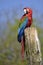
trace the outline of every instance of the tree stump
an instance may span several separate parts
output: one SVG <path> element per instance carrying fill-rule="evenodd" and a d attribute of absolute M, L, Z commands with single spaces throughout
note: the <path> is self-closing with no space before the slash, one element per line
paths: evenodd
<path fill-rule="evenodd" d="M 42 57 L 41 58 L 41 53 L 40 42 L 38 37 L 37 30 L 35 27 L 29 27 L 24 30 L 25 40 L 25 49 L 26 55 L 29 60 L 29 64 L 32 65 L 41 65 Z"/>

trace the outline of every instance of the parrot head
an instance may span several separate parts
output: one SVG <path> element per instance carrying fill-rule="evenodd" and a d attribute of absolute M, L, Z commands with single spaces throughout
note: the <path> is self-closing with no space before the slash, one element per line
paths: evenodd
<path fill-rule="evenodd" d="M 27 14 L 32 11 L 30 8 L 24 8 L 23 10 L 25 14 Z"/>

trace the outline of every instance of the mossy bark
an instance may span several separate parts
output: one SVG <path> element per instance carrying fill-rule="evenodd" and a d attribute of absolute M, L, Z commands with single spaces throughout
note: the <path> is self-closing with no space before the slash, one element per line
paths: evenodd
<path fill-rule="evenodd" d="M 27 55 L 26 55 L 29 60 L 30 64 L 30 65 L 37 65 L 37 63 L 40 65 L 41 63 L 40 62 L 42 61 L 41 54 L 40 42 L 38 37 L 37 30 L 36 28 L 32 27 L 28 28 L 30 27 L 26 28 L 24 31 L 25 37 L 25 51 Z M 33 64 L 33 63 L 34 63 L 35 64 Z"/>

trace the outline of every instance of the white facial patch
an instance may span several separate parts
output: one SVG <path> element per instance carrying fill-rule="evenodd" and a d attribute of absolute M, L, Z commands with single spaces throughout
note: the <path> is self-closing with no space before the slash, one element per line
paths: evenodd
<path fill-rule="evenodd" d="M 24 9 L 24 13 L 26 14 L 26 9 Z"/>

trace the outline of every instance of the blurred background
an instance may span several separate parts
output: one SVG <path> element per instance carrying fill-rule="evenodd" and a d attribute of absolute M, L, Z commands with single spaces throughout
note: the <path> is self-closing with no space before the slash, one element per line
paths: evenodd
<path fill-rule="evenodd" d="M 42 58 L 43 60 L 43 0 L 0 0 L 0 65 L 27 65 L 27 60 L 25 59 L 23 63 L 21 60 L 21 50 L 20 52 L 21 48 L 21 44 L 17 41 L 17 33 L 19 22 L 19 20 L 23 14 L 23 8 L 26 7 L 30 7 L 33 11 L 33 22 L 32 26 L 35 26 L 37 29 L 38 33 L 41 46 Z"/>

